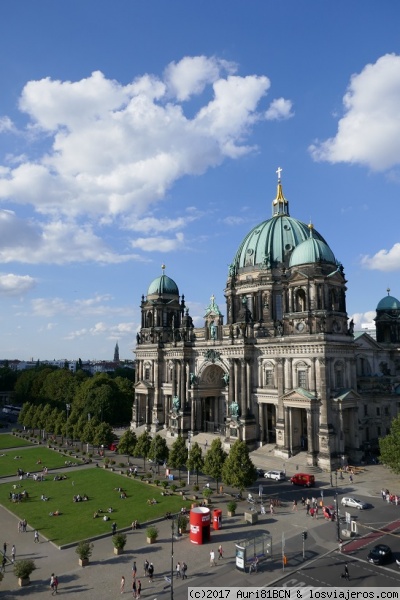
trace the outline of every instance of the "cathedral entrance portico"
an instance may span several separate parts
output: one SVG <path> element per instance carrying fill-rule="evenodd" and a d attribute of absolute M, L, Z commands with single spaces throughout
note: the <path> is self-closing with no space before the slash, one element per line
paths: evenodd
<path fill-rule="evenodd" d="M 193 420 L 194 430 L 212 433 L 222 431 L 226 420 L 228 393 L 225 386 L 224 371 L 220 366 L 213 364 L 207 366 L 199 373 L 200 379 L 193 392 L 195 413 Z"/>

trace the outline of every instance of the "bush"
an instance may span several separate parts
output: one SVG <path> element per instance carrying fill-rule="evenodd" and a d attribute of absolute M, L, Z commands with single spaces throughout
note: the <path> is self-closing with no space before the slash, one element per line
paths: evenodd
<path fill-rule="evenodd" d="M 197 485 L 193 485 L 193 490 L 194 492 L 198 492 L 199 490 L 199 486 Z"/>
<path fill-rule="evenodd" d="M 110 463 L 111 465 L 115 465 L 116 463 L 117 462 L 113 459 L 111 459 Z"/>
<path fill-rule="evenodd" d="M 146 478 L 149 479 L 151 479 L 153 477 L 153 473 L 151 472 L 147 472 L 146 474 Z"/>
<path fill-rule="evenodd" d="M 156 526 L 148 526 L 146 530 L 146 537 L 152 540 L 156 540 L 158 538 L 159 532 Z"/>
<path fill-rule="evenodd" d="M 25 579 L 29 578 L 31 574 L 36 568 L 34 561 L 29 559 L 17 561 L 14 565 L 14 573 L 17 577 L 21 579 Z"/>
<path fill-rule="evenodd" d="M 156 479 L 155 478 L 154 483 L 157 487 L 160 483 L 160 480 Z"/>
<path fill-rule="evenodd" d="M 80 542 L 79 543 L 75 550 L 81 560 L 89 559 L 91 557 L 93 549 L 93 544 L 88 541 L 84 540 Z"/>
<path fill-rule="evenodd" d="M 124 468 L 125 467 L 125 463 L 124 462 L 120 462 L 119 465 L 120 468 Z"/>
<path fill-rule="evenodd" d="M 203 493 L 204 498 L 208 499 L 209 498 L 210 498 L 212 494 L 212 490 L 209 488 L 205 488 L 202 493 Z"/>
<path fill-rule="evenodd" d="M 176 484 L 172 484 L 170 487 L 172 492 L 175 492 L 177 488 L 177 485 Z"/>
<path fill-rule="evenodd" d="M 179 480 L 179 485 L 181 488 L 185 487 L 186 484 L 185 481 L 181 480 Z"/>
<path fill-rule="evenodd" d="M 118 533 L 112 537 L 112 541 L 115 548 L 123 550 L 126 544 L 127 540 L 127 535 L 122 533 Z"/>
<path fill-rule="evenodd" d="M 104 464 L 108 466 L 110 462 L 110 460 L 107 456 L 105 459 L 104 457 Z"/>
<path fill-rule="evenodd" d="M 161 483 L 161 485 L 165 490 L 168 486 L 168 482 L 165 480 L 164 479 Z"/>
<path fill-rule="evenodd" d="M 227 509 L 228 511 L 233 513 L 235 512 L 237 507 L 237 503 L 234 501 L 229 501 L 227 504 Z"/>

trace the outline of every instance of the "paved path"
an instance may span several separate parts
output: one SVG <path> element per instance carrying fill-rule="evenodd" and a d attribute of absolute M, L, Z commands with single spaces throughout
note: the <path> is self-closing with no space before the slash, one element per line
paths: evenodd
<path fill-rule="evenodd" d="M 247 503 L 239 503 L 237 517 L 226 518 L 226 503 L 229 497 L 221 496 L 215 499 L 215 505 L 223 509 L 223 529 L 212 533 L 212 543 L 202 546 L 192 545 L 186 535 L 174 542 L 173 566 L 178 561 L 188 563 L 188 581 L 174 580 L 175 596 L 183 596 L 183 590 L 189 585 L 264 585 L 283 575 L 280 559 L 282 532 L 286 540 L 286 552 L 289 558 L 288 570 L 295 569 L 302 564 L 302 550 L 301 533 L 306 527 L 309 533 L 306 549 L 307 560 L 337 548 L 335 524 L 307 518 L 300 506 L 298 512 L 292 512 L 290 501 L 274 515 L 259 515 L 259 522 L 254 525 L 243 524 L 243 510 L 247 508 Z M 12 544 L 16 545 L 17 558 L 34 558 L 38 569 L 32 574 L 32 582 L 28 588 L 18 588 L 11 566 L 7 567 L 5 577 L 0 586 L 0 598 L 14 599 L 26 596 L 35 600 L 50 592 L 48 584 L 52 572 L 56 573 L 60 580 L 59 594 L 64 594 L 73 599 L 78 597 L 82 598 L 103 600 L 120 597 L 119 585 L 122 574 L 126 579 L 126 593 L 130 590 L 132 561 L 137 561 L 139 576 L 143 575 L 142 566 L 146 558 L 155 565 L 155 578 L 153 583 L 142 577 L 143 590 L 142 598 L 167 598 L 170 594 L 168 579 L 171 571 L 171 523 L 165 520 L 159 524 L 160 537 L 155 545 L 147 545 L 144 530 L 129 532 L 127 545 L 123 555 L 114 557 L 111 536 L 95 542 L 93 555 L 89 566 L 84 568 L 78 567 L 78 558 L 73 548 L 60 551 L 49 542 L 42 539 L 40 544 L 35 544 L 32 530 L 25 533 L 17 533 L 17 518 L 0 506 L 0 546 L 7 540 L 9 551 Z M 235 569 L 235 542 L 268 531 L 274 539 L 274 559 L 265 566 L 263 572 L 253 575 L 244 575 Z M 380 465 L 371 465 L 355 477 L 353 485 L 347 481 L 339 482 L 342 486 L 339 492 L 365 496 L 379 497 L 381 486 L 400 493 L 398 479 Z M 254 465 L 267 469 L 282 468 L 282 460 L 264 455 L 258 449 L 253 457 Z M 319 486 L 317 491 L 308 493 L 318 495 L 323 488 L 326 496 L 333 494 L 335 490 L 330 483 L 330 473 L 316 474 Z M 209 563 L 209 553 L 212 548 L 216 552 L 220 542 L 224 549 L 224 559 L 212 568 Z M 285 467 L 288 477 L 296 472 L 297 462 L 286 461 Z M 263 482 L 265 490 L 272 484 L 274 490 L 280 485 Z M 299 496 L 304 493 L 303 488 L 298 488 Z M 293 495 L 294 487 L 285 492 Z"/>

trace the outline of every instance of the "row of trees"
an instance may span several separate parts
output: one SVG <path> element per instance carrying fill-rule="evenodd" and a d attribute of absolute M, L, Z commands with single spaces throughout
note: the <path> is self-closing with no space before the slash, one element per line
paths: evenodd
<path fill-rule="evenodd" d="M 133 391 L 132 382 L 133 370 L 127 369 L 120 369 L 120 374 L 104 373 L 99 373 L 92 376 L 87 372 L 80 370 L 75 373 L 65 369 L 46 367 L 40 367 L 21 373 L 14 386 L 15 403 L 20 404 L 28 403 L 35 406 L 50 407 L 51 411 L 57 409 L 58 413 L 65 415 L 68 407 L 70 425 L 74 426 L 80 421 L 95 418 L 99 422 L 106 422 L 113 426 L 127 423 L 131 420 Z"/>
<path fill-rule="evenodd" d="M 230 450 L 229 455 L 223 450 L 221 441 L 218 437 L 213 442 L 204 457 L 200 445 L 195 441 L 188 450 L 185 439 L 181 436 L 177 437 L 169 450 L 165 438 L 157 434 L 153 437 L 146 431 L 137 438 L 134 432 L 127 430 L 120 439 L 117 452 L 130 456 L 143 457 L 145 466 L 145 460 L 150 459 L 156 463 L 163 462 L 168 462 L 168 466 L 178 470 L 180 479 L 181 470 L 185 468 L 196 473 L 196 483 L 200 472 L 216 480 L 217 484 L 221 481 L 225 484 L 241 490 L 253 484 L 257 478 L 257 472 L 250 458 L 248 449 L 245 443 L 238 441 L 234 443 Z"/>

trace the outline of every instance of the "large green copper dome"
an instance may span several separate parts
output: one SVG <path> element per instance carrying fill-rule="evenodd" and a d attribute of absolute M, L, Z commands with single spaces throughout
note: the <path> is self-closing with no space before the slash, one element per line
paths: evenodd
<path fill-rule="evenodd" d="M 255 227 L 246 235 L 236 254 L 232 265 L 236 271 L 246 267 L 254 267 L 262 265 L 267 268 L 282 263 L 288 266 L 293 251 L 301 244 L 309 239 L 310 235 L 309 225 L 289 216 L 288 202 L 283 195 L 281 183 L 279 179 L 277 196 L 273 202 L 273 216 Z M 317 231 L 313 230 L 313 237 L 327 246 L 326 241 Z"/>
<path fill-rule="evenodd" d="M 297 246 L 291 256 L 289 266 L 292 267 L 307 264 L 321 263 L 322 262 L 336 264 L 335 256 L 329 246 L 325 242 L 310 236 L 308 239 Z"/>

